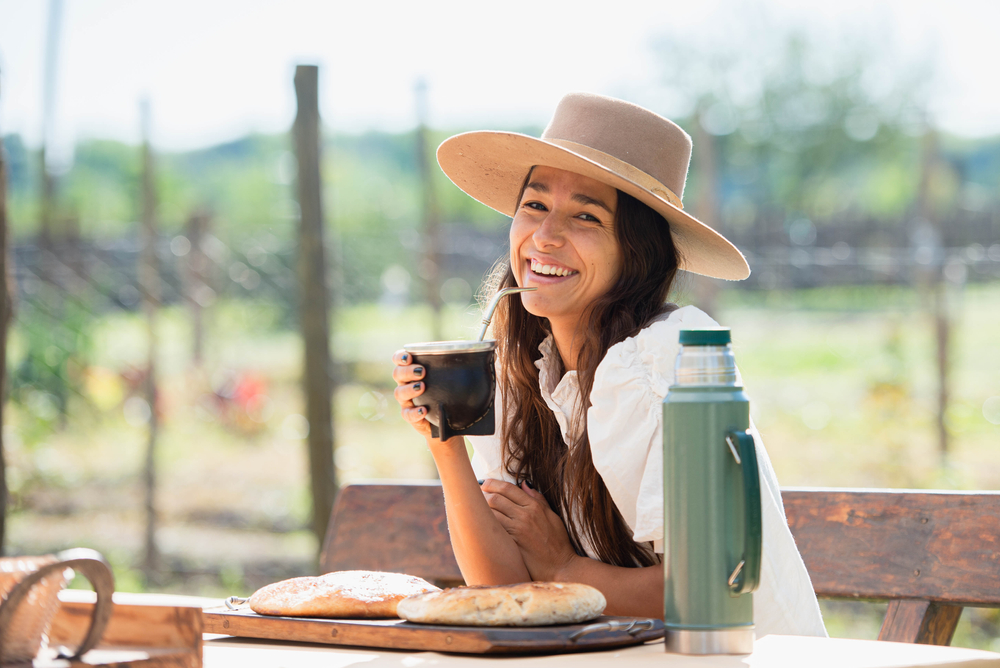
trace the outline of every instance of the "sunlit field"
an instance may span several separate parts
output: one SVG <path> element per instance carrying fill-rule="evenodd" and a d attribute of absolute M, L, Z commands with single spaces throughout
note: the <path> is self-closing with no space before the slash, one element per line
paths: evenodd
<path fill-rule="evenodd" d="M 208 325 L 206 358 L 200 370 L 190 363 L 190 328 L 184 310 L 166 308 L 158 318 L 159 360 L 158 540 L 163 556 L 163 581 L 145 583 L 139 574 L 144 522 L 141 470 L 147 438 L 148 407 L 137 397 L 129 369 L 143 365 L 147 333 L 139 316 L 117 313 L 95 322 L 88 330 L 89 350 L 65 418 L 56 417 L 50 396 L 34 395 L 9 404 L 5 436 L 15 508 L 10 518 L 9 548 L 12 553 L 42 553 L 73 546 L 96 547 L 113 562 L 121 591 L 146 589 L 209 595 L 246 594 L 267 582 L 314 571 L 318 545 L 307 527 L 309 509 L 303 406 L 298 383 L 301 361 L 300 340 L 274 305 L 236 301 L 216 303 Z M 782 485 L 964 489 L 1000 489 L 1000 461 L 995 451 L 1000 438 L 1000 382 L 1000 348 L 994 344 L 1000 325 L 1000 286 L 972 285 L 954 297 L 949 453 L 939 453 L 934 421 L 937 382 L 931 319 L 915 292 L 900 288 L 843 288 L 781 293 L 722 292 L 715 316 L 733 329 L 736 357 L 753 403 L 752 411 Z M 391 354 L 404 343 L 430 339 L 430 313 L 423 307 L 390 308 L 372 304 L 341 309 L 334 315 L 334 354 L 341 385 L 335 399 L 336 458 L 340 483 L 382 478 L 415 479 L 434 477 L 433 465 L 423 443 L 400 418 L 392 397 Z M 885 605 L 823 603 L 831 635 L 875 637 Z M 954 644 L 997 649 L 997 611 L 965 611 Z M 479 319 L 472 307 L 446 310 L 443 329 L 447 338 L 471 338 Z M 10 365 L 16 366 L 25 349 L 24 332 L 14 326 Z"/>

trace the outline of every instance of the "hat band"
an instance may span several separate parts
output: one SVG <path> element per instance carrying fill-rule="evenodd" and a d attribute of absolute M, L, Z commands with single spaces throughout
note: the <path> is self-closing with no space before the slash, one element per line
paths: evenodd
<path fill-rule="evenodd" d="M 554 144 L 578 154 L 614 172 L 644 189 L 660 197 L 679 209 L 683 209 L 682 201 L 676 194 L 656 179 L 645 172 L 611 155 L 577 142 L 560 139 L 543 137 L 543 141 Z"/>

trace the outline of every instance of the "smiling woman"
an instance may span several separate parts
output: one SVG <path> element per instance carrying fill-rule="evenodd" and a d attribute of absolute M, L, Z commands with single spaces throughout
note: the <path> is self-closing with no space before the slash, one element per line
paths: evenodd
<path fill-rule="evenodd" d="M 746 260 L 732 244 L 683 210 L 681 201 L 691 150 L 690 137 L 671 121 L 624 101 L 577 93 L 564 98 L 541 138 L 502 132 L 472 132 L 450 138 L 437 151 L 444 173 L 471 196 L 511 217 L 510 256 L 498 264 L 487 291 L 516 286 L 537 288 L 497 307 L 492 330 L 497 343 L 497 435 L 469 437 L 476 453 L 470 463 L 462 438 L 432 439 L 424 410 L 412 401 L 424 391 L 423 370 L 402 351 L 395 356 L 396 395 L 404 417 L 426 438 L 442 479 L 452 545 L 467 583 L 502 584 L 533 580 L 579 582 L 595 586 L 607 597 L 607 614 L 663 616 L 663 529 L 662 402 L 673 379 L 680 329 L 717 326 L 713 320 L 695 307 L 678 308 L 666 300 L 679 269 L 734 281 L 750 275 Z M 764 555 L 760 588 L 753 599 L 757 633 L 825 634 L 812 586 L 783 517 L 777 481 L 758 438 L 757 447 L 761 471 Z"/>

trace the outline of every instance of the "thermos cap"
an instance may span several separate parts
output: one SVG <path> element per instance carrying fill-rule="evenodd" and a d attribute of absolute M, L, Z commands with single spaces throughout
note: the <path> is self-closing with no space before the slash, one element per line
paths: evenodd
<path fill-rule="evenodd" d="M 698 345 L 721 346 L 727 345 L 731 343 L 731 334 L 729 328 L 711 328 L 713 329 L 681 330 L 679 334 L 679 343 L 682 345 Z"/>
<path fill-rule="evenodd" d="M 681 330 L 679 334 L 680 350 L 675 362 L 675 386 L 716 386 L 737 387 L 741 385 L 732 350 L 730 329 L 726 328 L 711 328 L 694 330 Z"/>

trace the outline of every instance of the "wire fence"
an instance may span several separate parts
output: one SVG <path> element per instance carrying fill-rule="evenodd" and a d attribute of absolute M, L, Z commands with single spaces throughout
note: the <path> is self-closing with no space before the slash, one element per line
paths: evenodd
<path fill-rule="evenodd" d="M 996 280 L 1000 275 L 1000 212 L 988 211 L 934 228 L 919 220 L 891 226 L 870 220 L 818 225 L 804 219 L 786 222 L 760 219 L 745 227 L 725 231 L 746 254 L 753 271 L 748 280 L 727 288 L 753 290 L 792 289 L 837 285 L 915 285 L 936 274 L 952 285 Z M 107 314 L 137 312 L 143 299 L 139 281 L 140 243 L 138 237 L 40 244 L 33 241 L 18 242 L 13 248 L 17 301 L 14 331 L 22 330 L 27 341 L 49 340 L 44 354 L 49 360 L 65 357 L 88 322 Z M 226 242 L 206 232 L 195 245 L 184 235 L 159 238 L 157 248 L 160 306 L 186 305 L 193 309 L 208 309 L 220 299 L 272 304 L 279 310 L 278 326 L 295 331 L 299 295 L 294 242 L 266 234 Z M 331 243 L 331 283 L 337 304 L 346 305 L 373 302 L 402 305 L 426 300 L 424 240 L 410 228 L 391 235 L 353 235 Z M 447 303 L 470 304 L 484 274 L 508 251 L 505 229 L 486 230 L 463 224 L 442 225 L 439 248 L 442 299 Z M 64 373 L 63 364 L 54 364 L 53 373 Z"/>

